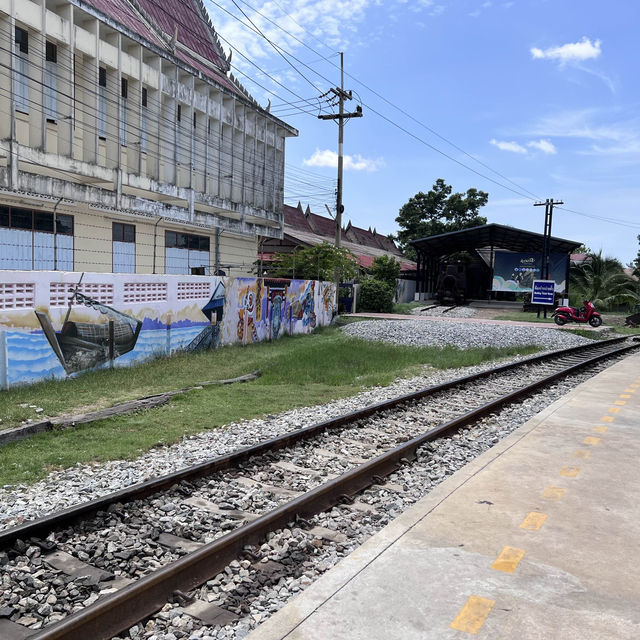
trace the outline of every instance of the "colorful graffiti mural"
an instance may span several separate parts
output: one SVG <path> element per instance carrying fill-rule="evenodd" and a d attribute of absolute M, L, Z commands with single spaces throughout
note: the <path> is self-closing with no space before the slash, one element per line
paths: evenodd
<path fill-rule="evenodd" d="M 270 279 L 237 278 L 230 283 L 226 299 L 228 307 L 223 319 L 222 328 L 222 343 L 227 344 L 237 340 L 245 344 L 278 338 L 284 334 L 308 333 L 316 327 L 328 324 L 333 316 L 334 285 L 330 283 L 304 280 L 287 281 Z"/>
<path fill-rule="evenodd" d="M 316 326 L 329 324 L 333 316 L 333 283 L 205 276 L 143 275 L 23 271 L 4 271 L 0 280 L 0 389 L 16 384 L 30 383 L 50 377 L 64 377 L 102 366 L 127 366 L 155 356 L 170 354 L 180 350 L 192 351 L 240 342 L 244 344 L 278 338 L 285 334 L 308 333 Z"/>

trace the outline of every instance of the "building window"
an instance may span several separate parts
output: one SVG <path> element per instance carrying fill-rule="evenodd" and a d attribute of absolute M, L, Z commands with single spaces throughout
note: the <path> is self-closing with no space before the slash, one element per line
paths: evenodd
<path fill-rule="evenodd" d="M 13 88 L 15 104 L 15 109 L 21 112 L 28 113 L 29 107 L 29 73 L 28 50 L 28 31 L 19 27 L 15 27 L 15 48 L 13 78 Z"/>
<path fill-rule="evenodd" d="M 116 222 L 112 223 L 112 231 L 113 273 L 135 273 L 136 267 L 135 255 L 136 251 L 135 238 L 135 225 Z"/>
<path fill-rule="evenodd" d="M 147 90 L 144 86 L 141 92 L 141 124 L 140 147 L 142 152 L 147 152 L 147 136 L 148 116 L 147 103 L 148 99 Z"/>
<path fill-rule="evenodd" d="M 127 109 L 128 87 L 128 80 L 125 78 L 121 78 L 121 90 L 120 113 L 120 125 L 121 129 L 120 140 L 121 145 L 126 146 L 127 142 L 126 132 L 127 124 Z"/>
<path fill-rule="evenodd" d="M 44 106 L 45 116 L 47 120 L 55 122 L 58 118 L 57 101 L 57 45 L 47 41 L 45 49 L 44 87 Z"/>
<path fill-rule="evenodd" d="M 74 264 L 73 260 L 74 224 L 73 216 L 62 214 L 56 214 L 56 231 L 54 235 L 54 217 L 52 213 L 12 207 L 0 206 L 0 244 L 3 248 L 0 258 L 0 269 L 45 270 L 58 269 L 72 271 Z M 56 249 L 57 261 L 54 261 L 54 244 Z"/>
<path fill-rule="evenodd" d="M 100 67 L 99 70 L 98 94 L 97 101 L 98 99 L 97 119 L 98 137 L 105 139 L 106 137 L 107 109 L 106 102 L 107 80 L 107 72 L 106 68 Z"/>
<path fill-rule="evenodd" d="M 209 257 L 210 241 L 209 237 L 190 234 L 179 232 L 165 231 L 165 273 L 170 274 L 183 274 L 200 273 L 202 269 L 209 270 Z"/>

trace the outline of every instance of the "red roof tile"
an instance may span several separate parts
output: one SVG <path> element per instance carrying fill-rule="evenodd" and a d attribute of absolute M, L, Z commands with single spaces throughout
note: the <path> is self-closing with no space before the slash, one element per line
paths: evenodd
<path fill-rule="evenodd" d="M 123 0 L 87 0 L 88 4 L 115 21 L 153 44 L 163 46 L 163 42 L 161 38 L 148 27 L 131 5 Z"/>
<path fill-rule="evenodd" d="M 211 64 L 213 68 L 177 46 L 172 53 L 176 57 L 234 93 L 243 95 L 239 87 L 226 75 L 228 64 L 203 5 L 197 0 L 137 0 L 130 2 L 123 0 L 86 0 L 97 10 L 147 41 L 168 51 L 168 44 L 177 32 L 177 41 Z"/>
<path fill-rule="evenodd" d="M 177 40 L 193 51 L 214 64 L 221 69 L 225 67 L 222 61 L 222 53 L 214 40 L 212 29 L 208 23 L 208 16 L 204 13 L 204 8 L 195 0 L 137 0 L 143 10 L 147 12 L 164 33 L 173 38 L 177 26 Z"/>
<path fill-rule="evenodd" d="M 285 226 L 288 226 L 299 231 L 304 231 L 312 233 L 314 232 L 309 223 L 307 218 L 302 211 L 300 207 L 292 207 L 287 204 L 283 205 L 284 221 Z"/>
<path fill-rule="evenodd" d="M 335 238 L 336 228 L 336 222 L 333 220 L 313 213 L 309 213 L 308 217 L 310 225 L 314 231 L 318 234 L 332 239 Z"/>

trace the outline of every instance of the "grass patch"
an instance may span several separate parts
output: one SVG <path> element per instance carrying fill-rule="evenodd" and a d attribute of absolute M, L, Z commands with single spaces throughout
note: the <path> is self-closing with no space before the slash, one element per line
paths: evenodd
<path fill-rule="evenodd" d="M 49 381 L 0 393 L 0 413 L 3 428 L 38 416 L 28 404 L 44 408 L 43 415 L 53 415 L 103 407 L 146 395 L 194 385 L 202 381 L 234 377 L 255 369 L 262 370 L 262 377 L 250 383 L 207 387 L 174 397 L 170 404 L 142 413 L 112 418 L 62 431 L 49 432 L 3 447 L 1 452 L 0 485 L 33 482 L 45 476 L 49 471 L 88 462 L 135 458 L 154 446 L 174 443 L 184 436 L 215 428 L 227 423 L 353 395 L 365 387 L 390 384 L 395 378 L 420 373 L 426 364 L 436 368 L 471 366 L 481 362 L 519 354 L 530 354 L 539 350 L 537 346 L 503 349 L 411 348 L 364 341 L 349 337 L 333 326 L 306 336 L 285 337 L 278 341 L 247 346 L 229 346 L 218 350 L 158 359 L 136 367 L 91 372 L 68 381 Z"/>
<path fill-rule="evenodd" d="M 506 312 L 500 315 L 497 315 L 492 319 L 499 320 L 515 321 L 526 322 L 554 323 L 554 319 L 550 316 L 552 312 L 548 312 L 546 320 L 542 314 L 539 319 L 536 311 L 528 312 L 517 311 L 515 312 Z"/>
<path fill-rule="evenodd" d="M 395 303 L 393 309 L 393 313 L 398 314 L 411 314 L 412 309 L 420 308 L 424 308 L 426 306 L 430 306 L 424 301 L 412 301 L 414 302 L 402 303 Z"/>
<path fill-rule="evenodd" d="M 626 335 L 640 335 L 640 328 L 635 328 L 624 326 L 616 326 L 613 328 L 616 333 Z"/>

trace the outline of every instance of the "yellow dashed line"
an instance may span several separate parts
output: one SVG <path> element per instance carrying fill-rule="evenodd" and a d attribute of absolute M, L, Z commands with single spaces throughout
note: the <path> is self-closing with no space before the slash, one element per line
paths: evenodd
<path fill-rule="evenodd" d="M 585 450 L 576 450 L 574 453 L 574 457 L 577 458 L 588 459 L 590 456 L 590 452 Z M 565 467 L 565 469 L 569 469 L 572 467 Z M 563 475 L 562 473 L 561 471 L 561 475 Z"/>
<path fill-rule="evenodd" d="M 619 397 L 621 398 L 628 399 L 629 399 L 633 396 L 630 394 L 620 394 Z"/>
<path fill-rule="evenodd" d="M 580 469 L 577 467 L 564 467 L 560 472 L 561 476 L 573 478 L 578 476 Z M 589 452 L 584 452 L 587 453 Z"/>
<path fill-rule="evenodd" d="M 618 400 L 613 403 L 616 405 L 626 405 L 626 401 L 622 400 Z"/>
<path fill-rule="evenodd" d="M 495 600 L 492 600 L 475 596 L 470 596 L 466 603 L 449 627 L 453 629 L 466 632 L 475 635 L 479 631 L 495 604 Z"/>
<path fill-rule="evenodd" d="M 610 407 L 608 411 L 611 413 L 619 413 L 621 410 L 621 408 L 619 407 Z"/>
<path fill-rule="evenodd" d="M 583 441 L 584 444 L 591 445 L 596 445 L 600 442 L 601 438 L 594 437 L 590 436 L 587 436 Z"/>
<path fill-rule="evenodd" d="M 552 500 L 557 501 L 561 499 L 564 495 L 566 493 L 566 489 L 557 487 L 550 486 L 545 489 L 541 495 L 541 498 L 548 500 Z"/>
<path fill-rule="evenodd" d="M 625 393 L 635 393 L 636 390 L 632 388 L 627 388 L 626 390 L 625 388 Z"/>
<path fill-rule="evenodd" d="M 603 416 L 601 419 L 602 422 L 612 422 L 614 421 L 614 417 L 612 416 Z"/>
<path fill-rule="evenodd" d="M 605 433 L 608 431 L 608 427 L 606 426 L 597 426 L 593 428 L 594 433 L 595 432 L 601 433 Z"/>
<path fill-rule="evenodd" d="M 521 528 L 528 530 L 538 530 L 542 527 L 548 516 L 545 514 L 537 512 L 530 512 L 525 518 L 520 525 L 520 529 Z"/>
<path fill-rule="evenodd" d="M 500 571 L 507 573 L 513 573 L 525 554 L 524 550 L 506 546 L 502 551 L 498 557 L 491 566 L 491 568 Z"/>

